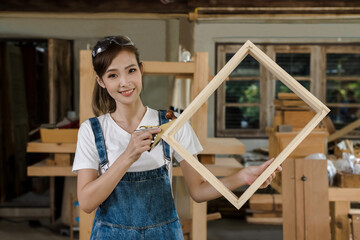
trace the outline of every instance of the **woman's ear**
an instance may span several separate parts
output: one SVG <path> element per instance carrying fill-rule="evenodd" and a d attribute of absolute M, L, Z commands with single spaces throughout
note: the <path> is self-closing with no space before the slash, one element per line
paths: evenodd
<path fill-rule="evenodd" d="M 103 88 L 105 89 L 106 87 L 102 79 L 97 75 L 96 76 L 96 80 L 99 85 Z"/>

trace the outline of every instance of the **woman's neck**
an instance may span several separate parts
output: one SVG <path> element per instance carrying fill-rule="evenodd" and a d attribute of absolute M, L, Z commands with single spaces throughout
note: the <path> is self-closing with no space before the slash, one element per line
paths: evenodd
<path fill-rule="evenodd" d="M 140 100 L 130 105 L 117 105 L 115 112 L 111 113 L 111 115 L 115 122 L 121 127 L 130 133 L 134 131 L 140 123 L 142 119 L 146 112 L 146 107 L 142 104 L 141 100 Z"/>

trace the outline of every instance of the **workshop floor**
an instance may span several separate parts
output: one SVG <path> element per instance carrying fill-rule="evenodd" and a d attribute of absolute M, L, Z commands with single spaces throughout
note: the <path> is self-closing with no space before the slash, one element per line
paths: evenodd
<path fill-rule="evenodd" d="M 232 219 L 220 219 L 208 223 L 208 227 L 207 240 L 235 240 L 239 239 L 244 240 L 282 240 L 282 226 L 266 225 L 256 225 L 247 223 L 242 220 Z M 69 239 L 69 236 L 65 236 L 60 234 L 61 227 L 52 225 L 46 220 L 42 220 L 38 222 L 18 221 L 12 221 L 0 219 L 0 240 L 11 240 L 15 239 L 20 240 L 24 239 L 29 240 L 60 240 Z"/>

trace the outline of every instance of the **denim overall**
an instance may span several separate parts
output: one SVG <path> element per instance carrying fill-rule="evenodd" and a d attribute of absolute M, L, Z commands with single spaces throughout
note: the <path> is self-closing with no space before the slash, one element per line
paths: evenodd
<path fill-rule="evenodd" d="M 117 239 L 136 240 L 140 239 L 169 240 L 173 240 L 183 239 L 183 234 L 179 218 L 177 214 L 172 195 L 167 169 L 165 165 L 161 167 L 153 170 L 138 172 L 127 172 L 110 195 L 97 209 L 90 239 Z M 93 130 L 100 159 L 100 167 L 106 170 L 108 166 L 107 156 L 101 128 L 97 118 L 90 119 Z M 160 125 L 165 118 L 165 113 L 159 111 Z M 163 153 L 170 157 L 169 145 L 166 146 Z"/>

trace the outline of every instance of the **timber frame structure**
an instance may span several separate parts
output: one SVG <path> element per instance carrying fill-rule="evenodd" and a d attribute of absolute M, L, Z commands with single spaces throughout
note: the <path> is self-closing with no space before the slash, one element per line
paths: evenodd
<path fill-rule="evenodd" d="M 290 154 L 310 133 L 321 121 L 327 115 L 330 110 L 320 101 L 264 53 L 250 41 L 247 41 L 228 62 L 211 81 L 190 104 L 178 118 L 174 124 L 163 134 L 163 139 L 212 185 L 218 191 L 230 202 L 239 210 L 245 203 L 265 181 Z M 295 93 L 313 109 L 317 113 L 314 117 L 285 148 L 265 170 L 247 189 L 239 198 L 231 191 L 216 177 L 193 156 L 187 151 L 175 140 L 174 136 L 179 130 L 199 109 L 225 80 L 226 78 L 248 54 L 254 57 L 258 62 L 262 64 L 282 82 Z"/>

